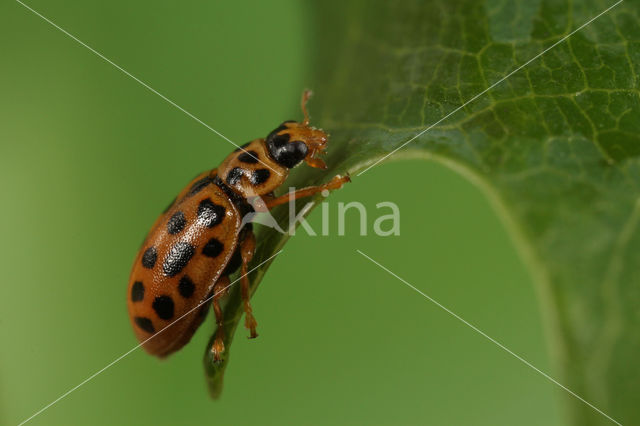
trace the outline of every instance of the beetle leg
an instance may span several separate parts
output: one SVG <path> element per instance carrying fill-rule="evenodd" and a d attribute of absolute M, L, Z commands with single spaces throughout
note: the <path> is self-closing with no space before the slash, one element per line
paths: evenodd
<path fill-rule="evenodd" d="M 222 310 L 219 304 L 219 300 L 227 293 L 227 288 L 230 284 L 229 276 L 222 276 L 216 282 L 213 289 L 213 309 L 215 314 L 215 318 L 217 326 L 216 336 L 213 344 L 211 350 L 213 353 L 214 361 L 218 362 L 221 358 L 221 354 L 225 351 L 224 340 L 224 323 Z"/>
<path fill-rule="evenodd" d="M 256 338 L 258 335 L 256 331 L 257 323 L 253 315 L 250 303 L 250 288 L 248 276 L 248 264 L 253 257 L 256 244 L 255 236 L 251 230 L 249 230 L 244 238 L 240 243 L 240 249 L 242 261 L 241 272 L 241 294 L 244 306 L 245 318 L 245 327 L 250 330 L 250 338 Z"/>
<path fill-rule="evenodd" d="M 268 209 L 278 205 L 287 203 L 292 199 L 296 199 L 313 195 L 324 190 L 331 190 L 340 189 L 344 183 L 351 181 L 348 174 L 345 176 L 336 175 L 332 180 L 325 184 L 317 186 L 312 186 L 300 189 L 292 193 L 288 193 L 274 198 L 265 200 L 265 204 Z"/>

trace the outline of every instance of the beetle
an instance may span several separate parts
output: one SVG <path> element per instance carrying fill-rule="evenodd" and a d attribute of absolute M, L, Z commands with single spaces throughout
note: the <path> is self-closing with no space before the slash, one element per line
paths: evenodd
<path fill-rule="evenodd" d="M 326 164 L 319 156 L 326 151 L 328 136 L 323 130 L 310 126 L 306 105 L 311 93 L 306 90 L 302 96 L 301 106 L 304 118 L 302 122 L 285 121 L 265 138 L 256 139 L 240 147 L 227 156 L 217 168 L 199 174 L 182 190 L 153 225 L 135 259 L 128 284 L 127 302 L 129 315 L 136 336 L 148 353 L 163 358 L 182 348 L 191 338 L 206 316 L 209 305 L 213 306 L 217 330 L 211 350 L 215 361 L 220 361 L 224 348 L 223 313 L 219 302 L 230 285 L 229 275 L 241 268 L 241 294 L 245 316 L 245 325 L 250 331 L 250 338 L 257 338 L 257 325 L 250 303 L 248 265 L 254 254 L 256 242 L 251 223 L 242 224 L 243 217 L 254 211 L 250 201 L 259 196 L 267 210 L 290 200 L 313 195 L 324 190 L 339 189 L 350 177 L 337 175 L 324 185 L 306 187 L 289 194 L 276 197 L 273 192 L 284 183 L 291 169 L 304 162 L 315 168 L 326 169 Z"/>

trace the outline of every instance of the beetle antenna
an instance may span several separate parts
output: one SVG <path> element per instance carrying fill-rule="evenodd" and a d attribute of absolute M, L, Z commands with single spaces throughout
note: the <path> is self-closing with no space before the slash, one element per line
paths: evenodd
<path fill-rule="evenodd" d="M 304 119 L 302 123 L 304 126 L 308 126 L 310 121 L 306 105 L 309 99 L 312 95 L 312 91 L 308 89 L 307 89 L 303 91 L 301 102 L 301 107 L 304 117 Z"/>

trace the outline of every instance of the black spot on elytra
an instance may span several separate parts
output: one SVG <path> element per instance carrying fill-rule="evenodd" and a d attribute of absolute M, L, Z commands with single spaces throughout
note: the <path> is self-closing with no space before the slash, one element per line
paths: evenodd
<path fill-rule="evenodd" d="M 186 224 L 186 219 L 184 213 L 181 211 L 176 211 L 169 220 L 167 224 L 167 232 L 172 235 L 180 233 L 184 228 Z"/>
<path fill-rule="evenodd" d="M 149 318 L 143 317 L 135 317 L 134 320 L 137 326 L 141 328 L 143 330 L 149 333 L 154 333 L 155 329 L 152 322 Z"/>
<path fill-rule="evenodd" d="M 226 180 L 227 184 L 232 186 L 239 182 L 243 174 L 243 169 L 239 167 L 234 167 L 228 174 Z"/>
<path fill-rule="evenodd" d="M 152 269 L 155 265 L 157 258 L 157 252 L 156 248 L 152 246 L 152 247 L 147 248 L 144 253 L 141 261 L 143 266 L 144 267 L 148 269 Z"/>
<path fill-rule="evenodd" d="M 207 198 L 203 200 L 199 203 L 197 214 L 198 220 L 201 224 L 210 228 L 221 223 L 224 218 L 226 210 L 223 206 L 217 205 Z"/>
<path fill-rule="evenodd" d="M 202 252 L 205 256 L 213 258 L 217 257 L 223 250 L 224 246 L 219 240 L 215 238 L 211 238 L 203 248 Z"/>
<path fill-rule="evenodd" d="M 188 197 L 194 195 L 213 182 L 212 181 L 208 176 L 205 177 L 195 182 L 194 183 L 191 187 L 188 193 Z"/>
<path fill-rule="evenodd" d="M 145 289 L 143 283 L 140 281 L 135 281 L 131 289 L 131 301 L 134 302 L 143 301 Z"/>
<path fill-rule="evenodd" d="M 195 247 L 188 243 L 183 241 L 177 243 L 171 247 L 163 263 L 163 271 L 166 276 L 172 277 L 178 274 L 184 268 L 195 253 Z"/>
<path fill-rule="evenodd" d="M 181 296 L 185 298 L 190 298 L 193 294 L 195 289 L 195 285 L 191 279 L 185 274 L 180 280 L 178 286 L 178 290 Z"/>
<path fill-rule="evenodd" d="M 255 151 L 251 150 L 252 151 L 248 151 L 244 152 L 237 157 L 239 161 L 244 162 L 242 163 L 254 164 L 258 163 L 258 155 Z"/>
<path fill-rule="evenodd" d="M 167 320 L 172 318 L 174 314 L 174 303 L 171 297 L 166 295 L 162 295 L 156 297 L 153 302 L 152 306 L 157 315 L 162 319 Z"/>
<path fill-rule="evenodd" d="M 269 179 L 270 175 L 270 171 L 266 169 L 260 169 L 253 171 L 250 178 L 250 182 L 254 185 L 259 185 L 265 182 Z"/>

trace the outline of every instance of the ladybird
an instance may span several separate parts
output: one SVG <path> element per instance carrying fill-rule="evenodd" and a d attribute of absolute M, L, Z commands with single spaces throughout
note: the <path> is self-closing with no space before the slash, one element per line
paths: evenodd
<path fill-rule="evenodd" d="M 326 169 L 326 164 L 317 156 L 325 152 L 328 136 L 324 131 L 310 126 L 306 105 L 311 92 L 304 91 L 301 104 L 304 118 L 303 122 L 285 121 L 265 138 L 256 139 L 238 148 L 225 158 L 218 168 L 199 174 L 183 189 L 153 225 L 134 261 L 127 290 L 127 303 L 130 320 L 136 336 L 148 353 L 163 358 L 182 348 L 191 338 L 204 319 L 211 304 L 218 327 L 211 350 L 215 361 L 219 361 L 224 350 L 223 313 L 219 303 L 230 283 L 229 275 L 241 268 L 241 292 L 245 317 L 245 325 L 250 331 L 250 338 L 257 338 L 256 325 L 249 299 L 248 264 L 253 257 L 256 242 L 251 223 L 243 224 L 242 218 L 253 211 L 251 201 L 260 196 L 267 209 L 290 201 L 290 193 L 276 197 L 273 192 L 284 183 L 290 170 L 303 162 L 314 168 Z M 293 198 L 306 197 L 324 190 L 339 189 L 350 177 L 337 175 L 326 184 L 301 189 L 293 192 Z"/>

